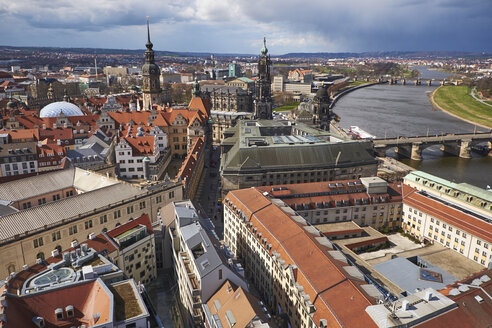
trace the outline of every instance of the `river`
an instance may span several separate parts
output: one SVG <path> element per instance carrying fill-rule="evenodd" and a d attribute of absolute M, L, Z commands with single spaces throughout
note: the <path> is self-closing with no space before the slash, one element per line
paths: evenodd
<path fill-rule="evenodd" d="M 445 133 L 461 133 L 487 130 L 463 121 L 433 108 L 429 100 L 429 95 L 437 86 L 392 85 L 382 84 L 359 89 L 345 95 L 337 102 L 333 109 L 341 118 L 340 125 L 344 128 L 354 125 L 378 137 L 414 136 L 419 135 L 433 135 Z M 415 168 L 455 182 L 466 182 L 484 188 L 488 185 L 492 185 L 492 157 L 483 157 L 472 152 L 472 159 L 464 159 L 444 154 L 439 150 L 439 146 L 431 146 L 422 152 L 423 161 L 413 161 L 407 158 L 401 158 L 393 151 L 388 152 L 389 156 L 397 158 L 402 162 Z M 450 75 L 443 72 L 429 70 L 425 67 L 418 66 L 417 69 L 422 73 L 421 78 L 431 78 L 442 79 Z"/>

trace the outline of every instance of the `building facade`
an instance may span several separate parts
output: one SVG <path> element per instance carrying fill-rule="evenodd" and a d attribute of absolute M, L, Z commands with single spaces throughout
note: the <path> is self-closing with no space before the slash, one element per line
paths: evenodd
<path fill-rule="evenodd" d="M 376 299 L 382 296 L 373 285 L 366 283 L 362 274 L 356 267 L 350 266 L 344 255 L 334 247 L 332 243 L 281 200 L 266 196 L 259 190 L 252 188 L 232 191 L 227 194 L 224 204 L 224 233 L 225 243 L 230 246 L 231 250 L 243 264 L 247 276 L 261 294 L 263 302 L 276 315 L 286 317 L 288 327 L 377 327 L 365 312 L 365 308 L 376 303 Z M 345 310 L 350 303 L 350 311 Z"/>
<path fill-rule="evenodd" d="M 187 312 L 183 319 L 187 326 L 194 327 L 202 327 L 204 319 L 202 305 L 228 280 L 239 286 L 247 289 L 246 283 L 234 272 L 218 253 L 207 232 L 199 221 L 199 216 L 191 201 L 175 202 L 175 227 L 170 230 L 172 244 L 175 276 L 178 285 L 180 302 Z"/>
<path fill-rule="evenodd" d="M 224 139 L 224 132 L 230 128 L 235 126 L 239 120 L 248 119 L 253 119 L 253 112 L 239 112 L 217 111 L 211 111 L 210 119 L 212 120 L 212 143 L 217 146 L 221 144 Z"/>
<path fill-rule="evenodd" d="M 0 266 L 0 276 L 4 277 L 12 272 L 17 271 L 25 264 L 32 264 L 39 258 L 43 259 L 55 249 L 66 249 L 70 247 L 72 241 L 80 241 L 88 239 L 90 234 L 110 230 L 116 227 L 144 214 L 148 214 L 152 224 L 156 229 L 160 229 L 157 214 L 160 208 L 172 201 L 182 199 L 182 186 L 172 183 L 165 183 L 144 187 L 134 186 L 120 182 L 109 184 L 105 184 L 108 178 L 92 172 L 76 169 L 77 174 L 72 186 L 77 192 L 70 196 L 69 186 L 57 177 L 65 172 L 59 171 L 16 181 L 8 188 L 17 189 L 16 184 L 30 184 L 29 179 L 35 179 L 39 185 L 44 183 L 38 179 L 46 180 L 45 184 L 51 183 L 50 188 L 44 193 L 30 197 L 41 199 L 41 204 L 31 200 L 32 207 L 2 216 L 0 223 L 0 256 L 3 260 Z M 64 192 L 68 192 L 68 197 L 58 191 L 57 184 Z M 56 195 L 56 200 L 47 202 L 52 195 Z M 99 187 L 95 190 L 91 183 Z M 46 198 L 46 203 L 42 202 L 42 198 Z M 15 198 L 8 201 L 15 202 Z M 43 220 L 38 219 L 43 216 Z"/>
<path fill-rule="evenodd" d="M 246 90 L 239 86 L 227 85 L 228 86 L 208 85 L 202 86 L 202 91 L 207 93 L 207 96 L 210 97 L 211 105 L 211 110 L 215 111 L 236 112 L 253 112 L 253 103 L 252 92 Z"/>
<path fill-rule="evenodd" d="M 445 198 L 433 195 L 424 191 L 419 191 L 404 184 L 403 195 L 403 211 L 402 226 L 405 231 L 420 240 L 430 243 L 438 243 L 457 252 L 466 257 L 486 267 L 492 266 L 492 215 L 484 215 L 473 209 L 472 207 L 450 202 Z"/>
<path fill-rule="evenodd" d="M 343 141 L 339 139 L 334 139 L 328 132 L 311 128 L 303 124 L 292 124 L 288 122 L 265 120 L 254 121 L 242 120 L 235 127 L 228 130 L 221 146 L 221 174 L 223 194 L 230 190 L 259 186 L 339 180 L 373 176 L 377 175 L 377 161 L 373 156 L 372 141 Z"/>
<path fill-rule="evenodd" d="M 267 186 L 261 186 L 255 188 L 273 197 L 280 199 L 294 210 L 308 222 L 312 224 L 348 222 L 352 221 L 361 226 L 370 226 L 375 229 L 381 230 L 385 229 L 393 230 L 399 229 L 402 209 L 401 184 L 399 189 L 398 184 L 389 184 L 382 179 L 375 177 L 371 177 L 354 180 L 340 180 L 328 182 L 316 182 Z"/>

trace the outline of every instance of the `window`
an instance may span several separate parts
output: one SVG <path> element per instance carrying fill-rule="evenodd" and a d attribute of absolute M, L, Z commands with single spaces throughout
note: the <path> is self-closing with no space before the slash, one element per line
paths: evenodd
<path fill-rule="evenodd" d="M 115 210 L 113 214 L 114 218 L 115 219 L 120 218 L 121 216 L 121 210 L 117 210 L 116 212 Z"/>
<path fill-rule="evenodd" d="M 38 205 L 41 205 L 46 203 L 46 198 L 40 198 L 42 199 L 38 199 Z"/>
<path fill-rule="evenodd" d="M 127 207 L 127 214 L 129 214 L 133 213 L 134 210 L 132 205 L 131 205 Z"/>
<path fill-rule="evenodd" d="M 140 209 L 145 209 L 146 206 L 145 201 L 142 201 L 142 203 L 141 201 L 139 205 Z"/>
<path fill-rule="evenodd" d="M 92 220 L 89 220 L 85 222 L 85 228 L 86 230 L 92 228 L 93 226 Z"/>
<path fill-rule="evenodd" d="M 107 216 L 106 214 L 101 216 L 100 217 L 100 224 L 106 223 L 107 221 Z"/>
<path fill-rule="evenodd" d="M 35 248 L 43 246 L 44 242 L 43 244 L 43 237 L 38 237 L 40 238 L 37 238 L 33 240 L 34 245 L 34 249 Z"/>
<path fill-rule="evenodd" d="M 52 240 L 53 242 L 57 240 L 61 239 L 61 232 L 59 231 L 55 232 L 53 232 L 52 235 Z"/>
<path fill-rule="evenodd" d="M 43 260 L 44 262 L 45 256 L 43 252 L 41 252 L 37 254 L 36 258 L 39 259 Z"/>
<path fill-rule="evenodd" d="M 76 234 L 77 232 L 77 225 L 73 225 L 75 226 L 69 227 L 69 235 Z"/>
<path fill-rule="evenodd" d="M 59 200 L 60 199 L 60 195 L 58 194 L 52 196 L 53 201 Z"/>
<path fill-rule="evenodd" d="M 162 201 L 162 196 L 160 195 L 156 197 L 156 203 L 161 203 Z"/>
<path fill-rule="evenodd" d="M 174 192 L 175 191 L 171 191 L 171 193 L 170 191 L 168 195 L 169 199 L 170 199 L 175 197 Z"/>

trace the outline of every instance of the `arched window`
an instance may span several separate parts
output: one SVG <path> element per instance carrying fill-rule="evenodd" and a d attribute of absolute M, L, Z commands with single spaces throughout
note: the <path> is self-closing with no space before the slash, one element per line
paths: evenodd
<path fill-rule="evenodd" d="M 107 228 L 103 228 L 102 231 L 102 233 L 105 233 L 109 230 Z"/>
<path fill-rule="evenodd" d="M 15 266 L 14 264 L 10 264 L 9 266 L 8 264 L 7 270 L 8 268 L 8 273 L 11 274 L 13 272 L 15 272 Z"/>
<path fill-rule="evenodd" d="M 115 227 L 117 227 L 121 225 L 120 223 L 117 223 Z"/>
<path fill-rule="evenodd" d="M 55 248 L 56 251 L 57 249 L 60 255 L 62 251 L 62 249 L 61 245 L 57 245 Z"/>
<path fill-rule="evenodd" d="M 44 260 L 45 258 L 45 256 L 43 252 L 41 252 L 37 254 L 36 257 L 38 259 Z"/>

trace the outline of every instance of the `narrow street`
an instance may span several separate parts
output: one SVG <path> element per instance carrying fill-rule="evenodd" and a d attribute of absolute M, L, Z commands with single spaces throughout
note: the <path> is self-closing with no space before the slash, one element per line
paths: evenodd
<path fill-rule="evenodd" d="M 219 172 L 220 162 L 220 148 L 216 146 L 215 150 L 211 149 L 207 149 L 205 155 L 205 163 L 200 182 L 194 201 L 199 204 L 201 208 L 205 213 L 201 213 L 203 217 L 207 217 L 211 219 L 216 228 L 216 232 L 219 238 L 223 240 L 223 221 L 222 204 L 217 200 L 220 200 L 220 176 Z"/>

